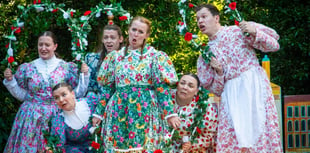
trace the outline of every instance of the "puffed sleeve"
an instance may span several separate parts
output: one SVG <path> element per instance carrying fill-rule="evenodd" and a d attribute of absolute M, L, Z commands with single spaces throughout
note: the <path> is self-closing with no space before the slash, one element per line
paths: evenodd
<path fill-rule="evenodd" d="M 21 101 L 24 101 L 25 97 L 27 93 L 27 84 L 28 80 L 26 76 L 27 67 L 29 67 L 29 64 L 25 63 L 21 65 L 20 65 L 15 74 L 12 81 L 8 81 L 5 79 L 4 78 L 3 83 L 11 94 L 17 99 Z"/>
<path fill-rule="evenodd" d="M 161 51 L 157 51 L 153 59 L 152 64 L 152 72 L 153 84 L 155 88 L 155 91 L 158 102 L 159 107 L 160 107 L 164 114 L 166 119 L 172 116 L 177 116 L 177 114 L 173 112 L 173 107 L 172 98 L 169 85 L 173 85 L 174 84 L 178 81 L 177 74 L 176 74 L 174 66 L 167 54 Z"/>
<path fill-rule="evenodd" d="M 255 27 L 256 31 L 256 36 L 254 36 L 246 37 L 246 41 L 250 44 L 255 48 L 264 52 L 276 51 L 279 50 L 280 46 L 278 42 L 279 38 L 279 36 L 275 30 L 264 25 L 258 23 L 252 22 L 248 22 Z"/>
<path fill-rule="evenodd" d="M 211 68 L 210 64 L 206 64 L 204 60 L 200 55 L 197 62 L 197 74 L 198 76 L 202 86 L 218 96 L 220 96 L 223 91 L 224 87 L 224 75 L 220 76 Z"/>
<path fill-rule="evenodd" d="M 100 101 L 97 106 L 95 111 L 94 116 L 100 118 L 101 120 L 104 113 L 105 109 L 105 108 L 108 102 L 108 101 L 114 92 L 115 90 L 115 69 L 116 53 L 120 51 L 113 51 L 107 55 L 102 63 L 98 73 L 97 80 L 100 86 L 101 86 L 99 89 L 99 97 Z"/>
<path fill-rule="evenodd" d="M 63 117 L 61 117 L 61 112 L 58 112 L 56 115 L 51 118 L 51 133 L 50 131 L 51 136 L 55 136 L 59 138 L 59 143 L 57 144 L 57 148 L 64 150 L 64 146 L 66 142 L 65 127 L 65 125 Z"/>
<path fill-rule="evenodd" d="M 76 64 L 72 62 L 68 62 L 70 63 L 67 63 L 69 68 L 69 73 L 65 75 L 67 75 L 67 81 L 74 89 L 74 91 L 77 99 L 78 98 L 82 97 L 86 94 L 88 86 L 89 80 L 89 72 L 88 75 L 80 74 L 78 68 Z"/>
<path fill-rule="evenodd" d="M 96 107 L 99 100 L 97 94 L 96 94 L 93 92 L 88 92 L 86 96 L 88 106 L 89 106 L 92 113 L 94 113 Z"/>

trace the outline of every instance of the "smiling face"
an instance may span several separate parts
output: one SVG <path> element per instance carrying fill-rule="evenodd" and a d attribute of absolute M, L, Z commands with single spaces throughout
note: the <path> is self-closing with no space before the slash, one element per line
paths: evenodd
<path fill-rule="evenodd" d="M 142 22 L 138 20 L 134 20 L 129 28 L 129 42 L 131 49 L 136 49 L 140 48 L 143 44 L 143 41 L 148 38 L 149 34 L 149 26 L 145 23 Z"/>
<path fill-rule="evenodd" d="M 203 7 L 203 8 L 198 11 L 197 10 L 196 17 L 197 23 L 200 30 L 203 34 L 207 34 L 210 37 L 214 35 L 219 29 L 220 28 L 219 19 L 219 15 L 212 15 L 208 8 Z"/>
<path fill-rule="evenodd" d="M 191 101 L 198 92 L 198 84 L 197 80 L 193 77 L 189 75 L 184 75 L 180 80 L 177 87 L 177 98 L 181 101 L 191 102 Z"/>
<path fill-rule="evenodd" d="M 118 32 L 115 30 L 104 30 L 103 35 L 102 42 L 103 42 L 106 49 L 108 53 L 114 50 L 115 50 L 119 49 L 120 45 L 123 41 L 123 37 L 121 36 L 119 36 Z"/>
<path fill-rule="evenodd" d="M 59 108 L 66 111 L 70 111 L 74 109 L 75 107 L 75 96 L 74 91 L 71 91 L 67 88 L 69 87 L 59 87 L 53 91 L 53 96 Z"/>
<path fill-rule="evenodd" d="M 55 44 L 52 38 L 53 37 L 47 36 L 40 36 L 38 42 L 38 51 L 40 58 L 44 59 L 42 60 L 47 60 L 52 58 L 55 54 L 55 51 L 57 47 L 57 44 Z"/>

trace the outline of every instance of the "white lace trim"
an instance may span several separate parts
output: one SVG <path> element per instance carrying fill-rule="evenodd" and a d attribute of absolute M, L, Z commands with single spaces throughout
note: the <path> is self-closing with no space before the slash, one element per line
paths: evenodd
<path fill-rule="evenodd" d="M 66 124 L 67 125 L 73 129 L 77 130 L 82 128 L 87 125 L 89 121 L 88 121 L 91 114 L 90 111 L 89 107 L 86 101 L 85 100 L 81 100 L 83 101 L 76 102 L 76 105 L 74 110 L 70 111 L 63 111 L 62 116 L 64 117 L 64 121 Z"/>
<path fill-rule="evenodd" d="M 56 56 L 51 57 L 53 58 L 46 60 L 41 59 L 43 58 L 39 58 L 33 61 L 33 62 L 39 73 L 41 73 L 45 81 L 48 81 L 49 75 L 52 72 L 56 69 L 59 63 L 60 62 L 63 60 L 56 58 Z"/>

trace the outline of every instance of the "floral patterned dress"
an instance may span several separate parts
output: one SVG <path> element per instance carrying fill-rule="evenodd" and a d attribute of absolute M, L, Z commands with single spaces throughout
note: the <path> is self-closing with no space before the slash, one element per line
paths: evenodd
<path fill-rule="evenodd" d="M 199 134 L 195 140 L 198 142 L 194 143 L 193 143 L 191 148 L 189 152 L 197 152 L 202 153 L 211 152 L 215 152 L 216 148 L 216 139 L 217 131 L 218 119 L 217 104 L 215 103 L 209 103 L 206 112 L 206 114 L 204 114 L 203 119 L 204 128 L 201 128 L 201 134 Z M 181 125 L 177 129 L 181 137 L 182 136 L 190 136 L 192 131 L 186 131 L 186 127 L 187 128 L 192 125 L 194 118 L 194 112 L 196 107 L 197 109 L 197 103 L 193 97 L 193 99 L 190 104 L 189 104 L 185 106 L 179 106 L 176 101 L 176 90 L 172 90 L 172 95 L 174 107 L 174 112 L 178 113 L 181 119 Z M 181 152 L 182 145 L 181 147 L 181 145 L 183 140 L 181 139 L 179 140 L 173 140 L 172 149 L 172 153 L 177 153 Z"/>
<path fill-rule="evenodd" d="M 236 26 L 222 27 L 213 37 L 209 38 L 209 45 L 211 50 L 219 61 L 223 65 L 224 75 L 222 76 L 217 75 L 210 65 L 205 63 L 201 56 L 198 60 L 198 75 L 204 87 L 219 96 L 221 96 L 221 100 L 219 108 L 219 118 L 217 152 L 233 152 L 237 153 L 242 152 L 266 152 L 275 153 L 282 152 L 280 137 L 280 133 L 277 112 L 269 81 L 264 70 L 259 64 L 254 48 L 265 52 L 276 51 L 280 48 L 277 41 L 280 37 L 273 29 L 257 23 L 251 22 L 249 23 L 255 26 L 257 32 L 256 37 L 252 35 L 248 37 L 243 35 L 239 27 Z"/>
<path fill-rule="evenodd" d="M 81 153 L 90 152 L 89 147 L 90 146 L 89 137 L 90 133 L 89 130 L 92 126 L 89 121 L 89 118 L 94 111 L 98 101 L 97 95 L 93 93 L 89 93 L 86 98 L 81 98 L 76 100 L 76 108 L 72 111 L 59 111 L 56 116 L 52 117 L 52 123 L 51 134 L 58 136 L 60 138 L 60 142 L 57 146 L 63 150 L 68 153 Z"/>
<path fill-rule="evenodd" d="M 104 86 L 106 91 L 105 98 L 101 100 L 96 109 L 96 114 L 103 118 L 103 141 L 107 152 L 113 152 L 118 151 L 122 152 L 135 151 L 153 151 L 158 148 L 164 135 L 166 124 L 164 119 L 177 114 L 173 114 L 173 108 L 169 85 L 177 82 L 177 76 L 173 64 L 167 55 L 163 52 L 156 50 L 152 47 L 146 44 L 142 56 L 138 50 L 129 50 L 124 58 L 124 48 L 118 51 L 114 51 L 107 55 L 99 71 L 98 80 Z M 116 90 L 114 93 L 111 93 L 111 85 L 115 86 Z"/>
<path fill-rule="evenodd" d="M 97 81 L 98 67 L 98 63 L 100 59 L 100 53 L 88 53 L 85 57 L 85 62 L 88 66 L 89 67 L 91 72 L 90 77 L 90 79 L 88 87 L 88 91 L 92 91 L 96 93 L 98 93 L 100 91 L 100 87 L 102 86 L 99 86 Z"/>
<path fill-rule="evenodd" d="M 30 153 L 43 152 L 45 149 L 45 145 L 42 130 L 48 130 L 48 122 L 51 115 L 55 114 L 57 110 L 55 102 L 52 96 L 52 87 L 61 82 L 67 82 L 73 86 L 71 87 L 77 87 L 78 81 L 78 71 L 77 66 L 73 63 L 68 63 L 62 60 L 55 58 L 48 61 L 45 61 L 38 59 L 30 63 L 25 63 L 20 65 L 14 76 L 13 83 L 8 83 L 4 81 L 4 83 L 13 96 L 22 101 L 24 101 L 21 105 L 17 113 L 13 124 L 11 133 L 6 146 L 4 152 L 17 153 L 25 152 Z M 39 70 L 39 66 L 44 66 L 47 70 L 51 71 L 50 74 Z M 80 93 L 76 93 L 76 95 L 81 95 L 85 94 L 85 90 Z M 52 70 L 48 67 L 54 65 L 55 69 Z M 86 87 L 82 89 L 87 89 L 87 85 Z"/>

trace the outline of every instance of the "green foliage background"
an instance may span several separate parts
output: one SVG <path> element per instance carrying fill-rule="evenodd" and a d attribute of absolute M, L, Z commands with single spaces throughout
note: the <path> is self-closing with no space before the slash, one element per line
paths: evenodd
<path fill-rule="evenodd" d="M 295 0 L 281 0 L 275 1 L 253 0 L 238 0 L 237 7 L 247 21 L 255 21 L 269 26 L 273 28 L 279 33 L 281 49 L 277 52 L 267 54 L 271 60 L 271 81 L 281 86 L 284 95 L 305 94 L 310 94 L 310 88 L 309 70 L 310 66 L 310 49 L 309 45 L 310 13 L 309 1 Z M 178 34 L 176 26 L 181 17 L 177 5 L 178 0 L 119 0 L 122 4 L 123 8 L 129 12 L 134 16 L 140 15 L 148 18 L 152 21 L 152 33 L 148 41 L 150 43 L 157 48 L 166 52 L 173 61 L 177 72 L 196 72 L 196 63 L 199 53 L 192 51 L 183 37 Z M 58 36 L 59 42 L 58 52 L 61 57 L 68 61 L 72 60 L 70 48 L 71 48 L 71 35 L 64 22 L 57 18 L 57 14 L 43 13 L 37 13 L 33 11 L 25 19 L 25 28 L 23 28 L 21 33 L 17 35 L 19 42 L 18 54 L 15 59 L 19 64 L 30 61 L 38 57 L 36 46 L 38 34 L 45 30 L 51 30 Z M 3 150 L 13 122 L 16 113 L 21 103 L 12 97 L 5 87 L 0 82 L 0 89 L 2 92 L 0 96 L 0 150 Z M 31 4 L 33 0 L 14 0 L 8 1 L 0 1 L 0 60 L 5 59 L 7 40 L 2 37 L 10 31 L 12 20 L 17 18 L 22 13 L 17 9 L 17 5 L 22 5 Z M 101 0 L 87 0 L 88 1 L 75 0 L 58 0 L 52 2 L 66 4 L 65 8 L 72 8 L 79 11 L 75 17 L 79 16 L 91 7 L 95 7 Z M 103 15 L 92 22 L 92 30 L 88 36 L 89 43 L 88 52 L 95 51 L 96 44 L 98 37 L 98 30 L 107 23 L 107 18 Z M 196 33 L 207 43 L 207 38 L 202 36 L 197 29 L 194 14 L 188 14 L 192 16 L 190 23 L 191 32 Z M 233 21 L 228 20 L 228 15 L 222 14 L 221 21 L 223 25 L 232 25 Z M 3 75 L 6 65 L 0 65 L 0 80 L 3 81 Z M 121 25 L 125 35 L 127 35 L 127 25 L 122 24 L 115 19 L 116 23 Z M 192 4 L 198 4 L 207 1 L 197 0 L 192 0 Z M 257 50 L 257 55 L 260 59 L 264 55 Z M 106 5 L 111 1 L 102 0 Z"/>

